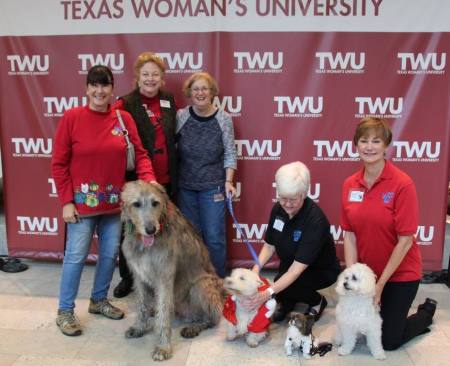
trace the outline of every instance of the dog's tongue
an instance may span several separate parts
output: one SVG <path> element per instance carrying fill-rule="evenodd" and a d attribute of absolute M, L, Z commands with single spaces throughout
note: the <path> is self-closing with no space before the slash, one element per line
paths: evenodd
<path fill-rule="evenodd" d="M 155 239 L 154 235 L 141 235 L 142 239 L 142 241 L 145 247 L 151 247 L 154 243 L 154 239 Z"/>

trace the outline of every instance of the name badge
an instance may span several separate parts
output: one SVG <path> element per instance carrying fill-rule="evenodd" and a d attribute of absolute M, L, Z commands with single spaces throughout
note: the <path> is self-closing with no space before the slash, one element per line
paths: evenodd
<path fill-rule="evenodd" d="M 166 100 L 160 100 L 160 106 L 164 108 L 170 108 L 171 106 L 170 101 Z"/>
<path fill-rule="evenodd" d="M 274 229 L 280 232 L 282 232 L 282 231 L 284 227 L 284 223 L 283 221 L 279 219 L 275 219 L 273 226 Z"/>
<path fill-rule="evenodd" d="M 356 190 L 352 190 L 351 192 L 350 190 L 349 201 L 350 202 L 362 202 L 363 200 L 364 195 L 364 191 Z"/>

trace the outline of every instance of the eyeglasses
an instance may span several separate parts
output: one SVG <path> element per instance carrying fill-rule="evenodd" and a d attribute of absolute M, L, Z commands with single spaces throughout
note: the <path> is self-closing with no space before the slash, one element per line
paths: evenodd
<path fill-rule="evenodd" d="M 295 204 L 301 201 L 302 197 L 290 198 L 283 197 L 279 197 L 278 200 L 280 203 L 285 204 Z"/>
<path fill-rule="evenodd" d="M 206 87 L 202 87 L 200 88 L 192 88 L 191 91 L 195 93 L 204 92 L 206 92 L 210 90 L 210 88 Z"/>

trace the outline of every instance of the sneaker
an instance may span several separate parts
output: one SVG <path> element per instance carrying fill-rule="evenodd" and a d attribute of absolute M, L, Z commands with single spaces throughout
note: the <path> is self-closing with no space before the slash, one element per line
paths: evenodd
<path fill-rule="evenodd" d="M 317 322 L 320 318 L 322 314 L 328 303 L 326 299 L 323 295 L 320 304 L 320 306 L 318 311 L 312 307 L 310 306 L 309 314 L 313 316 L 314 316 L 315 322 Z"/>
<path fill-rule="evenodd" d="M 437 305 L 437 301 L 433 299 L 427 297 L 424 303 L 419 305 L 418 307 L 418 311 L 422 311 L 422 310 L 427 312 L 433 317 L 435 313 Z"/>
<path fill-rule="evenodd" d="M 115 288 L 113 292 L 114 297 L 118 298 L 122 298 L 126 296 L 131 292 L 133 291 L 133 282 L 132 280 L 123 278 Z"/>
<path fill-rule="evenodd" d="M 101 314 L 108 318 L 116 320 L 122 319 L 124 316 L 124 312 L 118 308 L 114 306 L 106 299 L 101 300 L 97 302 L 93 301 L 95 300 L 90 299 L 90 302 L 88 310 L 89 313 L 97 314 Z"/>
<path fill-rule="evenodd" d="M 73 310 L 58 310 L 56 321 L 57 325 L 63 334 L 69 336 L 78 336 L 82 334 L 82 330 L 81 325 L 79 321 L 75 315 Z"/>

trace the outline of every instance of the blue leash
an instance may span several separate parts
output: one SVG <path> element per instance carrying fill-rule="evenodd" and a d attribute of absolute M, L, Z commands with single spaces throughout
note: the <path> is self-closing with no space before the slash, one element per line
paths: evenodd
<path fill-rule="evenodd" d="M 227 196 L 226 200 L 228 209 L 236 226 L 236 227 L 244 241 L 247 246 L 248 249 L 253 258 L 254 262 L 258 265 L 259 269 L 263 269 L 262 268 L 259 262 L 258 257 L 253 247 L 243 232 L 241 227 L 234 213 L 232 203 L 232 198 L 231 194 L 227 194 Z"/>

